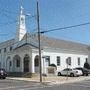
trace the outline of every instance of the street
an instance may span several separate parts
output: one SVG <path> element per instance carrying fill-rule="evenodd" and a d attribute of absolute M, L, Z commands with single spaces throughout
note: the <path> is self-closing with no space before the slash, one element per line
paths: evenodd
<path fill-rule="evenodd" d="M 0 79 L 0 90 L 27 90 L 27 88 L 30 89 L 30 90 L 34 88 L 43 87 L 43 85 L 39 85 L 41 84 L 34 82 L 36 83 L 25 81 L 14 80 L 4 79 L 6 80 Z"/>
<path fill-rule="evenodd" d="M 65 84 L 62 84 L 58 85 L 60 84 L 56 85 L 51 85 L 47 84 L 49 85 L 43 85 L 42 83 L 42 85 L 38 83 L 34 82 L 23 81 L 15 80 L 6 79 L 4 80 L 0 80 L 0 90 L 90 90 L 90 81 L 89 80 L 75 83 L 71 83 L 67 84 L 69 83 Z"/>

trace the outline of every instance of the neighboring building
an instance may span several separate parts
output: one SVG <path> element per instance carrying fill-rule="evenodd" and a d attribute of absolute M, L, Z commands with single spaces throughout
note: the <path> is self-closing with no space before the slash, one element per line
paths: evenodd
<path fill-rule="evenodd" d="M 25 16 L 23 12 L 23 8 L 21 8 L 21 12 L 20 15 L 18 28 L 17 33 L 15 39 L 13 39 L 0 43 L 0 68 L 5 68 L 7 72 L 26 72 L 35 73 L 39 73 L 39 67 L 38 50 L 38 38 L 37 34 L 33 35 L 34 34 L 28 33 L 26 31 L 25 20 Z M 76 43 L 69 41 L 61 40 L 53 38 L 50 38 L 43 35 L 41 35 L 41 49 L 42 57 L 41 55 L 42 65 L 42 72 L 45 73 L 47 72 L 46 69 L 50 64 L 55 64 L 57 67 L 57 71 L 61 70 L 67 67 L 72 67 L 70 68 L 79 67 L 83 67 L 83 66 L 85 62 L 88 58 L 88 52 L 89 54 L 88 47 L 90 46 L 84 44 Z"/>

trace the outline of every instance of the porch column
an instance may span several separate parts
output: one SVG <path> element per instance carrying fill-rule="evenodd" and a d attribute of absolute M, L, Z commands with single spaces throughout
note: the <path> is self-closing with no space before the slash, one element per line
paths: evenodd
<path fill-rule="evenodd" d="M 31 64 L 32 62 L 32 71 L 30 72 L 35 73 L 35 67 L 34 63 L 35 59 L 34 61 L 35 57 L 35 56 L 32 55 Z"/>

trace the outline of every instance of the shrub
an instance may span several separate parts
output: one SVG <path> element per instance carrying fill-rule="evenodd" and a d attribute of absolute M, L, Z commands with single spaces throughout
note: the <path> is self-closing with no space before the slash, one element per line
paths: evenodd
<path fill-rule="evenodd" d="M 51 64 L 48 66 L 56 67 L 56 65 L 55 64 Z"/>
<path fill-rule="evenodd" d="M 85 62 L 84 64 L 84 68 L 89 69 L 90 69 L 90 66 L 88 62 Z"/>

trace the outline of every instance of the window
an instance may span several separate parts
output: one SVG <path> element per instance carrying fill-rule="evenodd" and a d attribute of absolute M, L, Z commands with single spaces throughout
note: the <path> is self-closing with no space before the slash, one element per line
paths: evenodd
<path fill-rule="evenodd" d="M 60 56 L 57 56 L 57 66 L 60 66 Z"/>
<path fill-rule="evenodd" d="M 80 65 L 80 57 L 78 57 L 78 65 Z"/>
<path fill-rule="evenodd" d="M 6 48 L 4 48 L 4 52 L 6 52 Z"/>
<path fill-rule="evenodd" d="M 10 46 L 10 52 L 12 50 L 12 46 Z"/>
<path fill-rule="evenodd" d="M 86 62 L 88 62 L 88 58 L 86 58 Z"/>
<path fill-rule="evenodd" d="M 66 64 L 69 65 L 71 65 L 71 57 L 68 57 L 66 60 Z"/>
<path fill-rule="evenodd" d="M 0 48 L 0 52 L 1 54 L 1 50 Z"/>
<path fill-rule="evenodd" d="M 16 67 L 20 67 L 20 60 L 18 58 L 16 61 Z"/>
<path fill-rule="evenodd" d="M 24 18 L 22 16 L 21 21 L 23 25 L 24 23 Z"/>
<path fill-rule="evenodd" d="M 20 67 L 20 61 L 21 59 L 19 55 L 15 55 L 13 59 L 15 63 L 16 68 L 17 67 Z"/>
<path fill-rule="evenodd" d="M 39 58 L 38 54 L 35 58 L 35 66 L 38 67 L 39 65 Z"/>
<path fill-rule="evenodd" d="M 72 69 L 67 68 L 62 71 L 72 71 Z"/>
<path fill-rule="evenodd" d="M 12 66 L 12 62 L 10 60 L 9 62 L 9 66 L 11 67 Z"/>
<path fill-rule="evenodd" d="M 50 64 L 50 56 L 46 56 L 45 60 L 46 62 L 46 66 L 49 66 Z"/>

